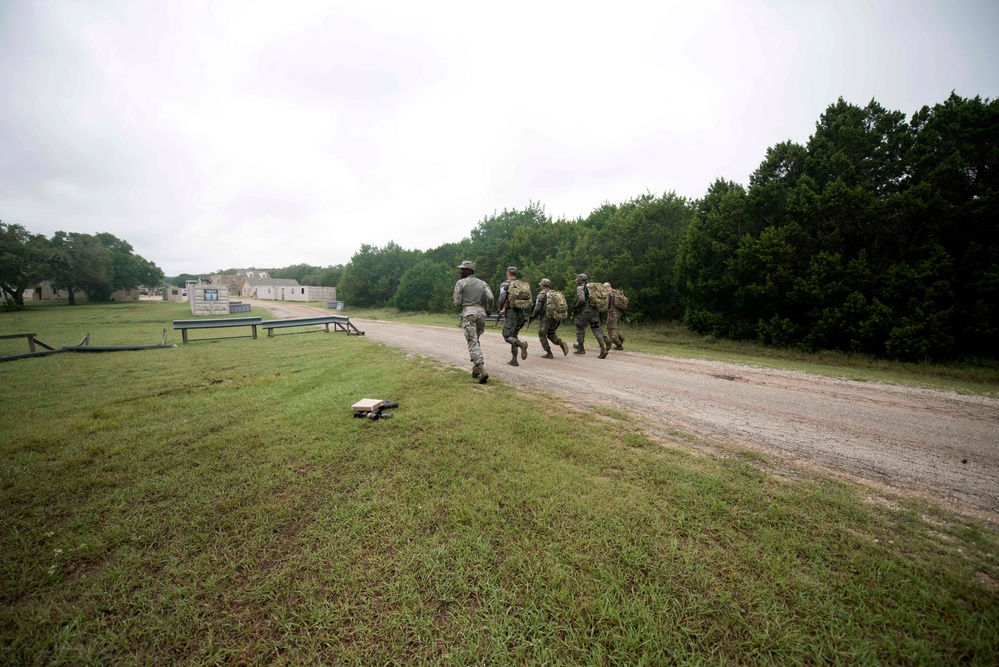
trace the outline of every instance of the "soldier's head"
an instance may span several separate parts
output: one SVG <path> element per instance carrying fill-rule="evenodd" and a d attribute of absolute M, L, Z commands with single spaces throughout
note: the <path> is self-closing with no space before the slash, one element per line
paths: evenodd
<path fill-rule="evenodd" d="M 580 285 L 586 282 L 587 282 L 588 278 L 586 274 L 582 273 L 581 273 L 576 276 L 576 279 L 577 285 Z"/>
<path fill-rule="evenodd" d="M 466 260 L 461 262 L 458 268 L 461 276 L 463 278 L 467 277 L 475 273 L 475 264 L 470 261 Z"/>
<path fill-rule="evenodd" d="M 518 272 L 518 268 L 514 266 L 509 266 L 506 273 L 508 279 L 513 279 L 517 278 Z"/>
<path fill-rule="evenodd" d="M 605 282 L 604 284 L 603 282 L 603 287 L 609 290 L 613 288 L 612 287 L 611 283 L 607 282 Z"/>
<path fill-rule="evenodd" d="M 539 283 L 539 287 L 544 291 L 550 290 L 551 282 L 548 278 L 543 278 Z"/>

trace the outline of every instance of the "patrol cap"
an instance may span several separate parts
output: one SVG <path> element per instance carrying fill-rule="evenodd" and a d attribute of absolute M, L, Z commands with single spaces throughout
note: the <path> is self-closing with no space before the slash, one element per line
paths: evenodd
<path fill-rule="evenodd" d="M 587 281 L 588 279 L 587 275 L 585 273 L 581 273 L 576 276 L 576 281 L 580 280 Z"/>
<path fill-rule="evenodd" d="M 544 278 L 539 282 L 539 286 L 549 286 L 551 285 L 551 281 L 547 278 Z"/>
<path fill-rule="evenodd" d="M 507 272 L 508 274 L 517 275 L 519 269 L 515 266 L 511 266 L 507 268 Z"/>
<path fill-rule="evenodd" d="M 458 267 L 460 269 L 468 269 L 474 272 L 475 268 L 475 264 L 472 262 L 467 260 L 463 260 Z"/>

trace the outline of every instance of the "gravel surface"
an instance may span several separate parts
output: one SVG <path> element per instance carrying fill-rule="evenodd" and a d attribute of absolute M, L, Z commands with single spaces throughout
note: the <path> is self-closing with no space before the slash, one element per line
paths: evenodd
<path fill-rule="evenodd" d="M 533 327 L 521 340 L 529 340 L 529 357 L 514 368 L 506 364 L 511 355 L 498 330 L 488 329 L 481 341 L 490 378 L 515 385 L 540 387 L 583 404 L 599 403 L 639 413 L 651 431 L 666 434 L 674 430 L 698 436 L 705 448 L 721 453 L 731 447 L 760 451 L 786 470 L 803 467 L 821 470 L 895 492 L 930 498 L 960 512 L 999 523 L 999 400 L 939 391 L 836 379 L 802 373 L 699 360 L 689 360 L 618 350 L 599 361 L 597 345 L 588 332 L 586 356 L 565 356 L 555 347 L 555 359 L 540 359 L 543 352 Z M 456 318 L 454 329 L 351 319 L 371 340 L 470 370 L 467 348 Z M 280 318 L 315 315 L 313 307 L 255 302 Z M 576 339 L 572 325 L 559 331 L 570 345 Z"/>

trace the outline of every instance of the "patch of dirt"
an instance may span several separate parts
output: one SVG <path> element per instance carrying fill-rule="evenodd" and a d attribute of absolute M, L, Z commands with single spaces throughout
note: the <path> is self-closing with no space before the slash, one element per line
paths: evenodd
<path fill-rule="evenodd" d="M 776 465 L 824 471 L 883 490 L 931 499 L 953 510 L 999 524 L 999 399 L 923 389 L 829 378 L 805 373 L 752 367 L 711 361 L 681 359 L 617 350 L 602 361 L 593 353 L 541 359 L 541 348 L 534 330 L 520 337 L 530 343 L 528 358 L 517 367 L 507 366 L 511 351 L 497 330 L 487 328 L 481 342 L 491 380 L 549 390 L 574 402 L 600 405 L 637 414 L 653 433 L 689 433 L 695 440 L 763 453 Z M 371 340 L 470 370 L 467 348 L 455 316 L 455 329 L 367 320 L 352 320 Z M 317 308 L 284 303 L 257 302 L 280 318 L 315 315 Z M 570 343 L 575 337 L 573 328 L 563 326 L 559 333 Z"/>

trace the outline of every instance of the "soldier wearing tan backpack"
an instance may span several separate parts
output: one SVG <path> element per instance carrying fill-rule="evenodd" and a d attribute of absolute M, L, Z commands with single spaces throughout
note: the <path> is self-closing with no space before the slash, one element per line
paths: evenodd
<path fill-rule="evenodd" d="M 507 269 L 507 280 L 501 284 L 498 306 L 500 313 L 505 313 L 504 317 L 503 338 L 511 345 L 512 357 L 508 364 L 514 366 L 519 366 L 517 356 L 519 351 L 523 360 L 527 358 L 528 342 L 519 340 L 518 333 L 527 321 L 527 310 L 534 306 L 529 284 L 525 281 L 517 279 L 518 271 L 517 267 L 512 266 Z"/>
<path fill-rule="evenodd" d="M 576 314 L 575 320 L 577 343 L 572 344 L 575 349 L 574 354 L 581 355 L 586 354 L 584 345 L 586 325 L 590 327 L 600 347 L 599 359 L 605 359 L 610 349 L 610 344 L 600 327 L 600 312 L 606 312 L 608 299 L 601 283 L 587 282 L 587 274 L 577 274 L 577 297 L 574 310 Z"/>
<path fill-rule="evenodd" d="M 622 291 L 613 288 L 610 282 L 605 282 L 603 286 L 609 294 L 609 298 L 606 325 L 608 338 L 615 345 L 615 349 L 619 350 L 623 350 L 623 345 L 624 339 L 620 334 L 618 328 L 618 323 L 624 312 L 628 306 L 628 300 Z"/>
<path fill-rule="evenodd" d="M 543 278 L 539 284 L 540 291 L 529 321 L 540 318 L 538 333 L 541 344 L 546 353 L 542 358 L 550 359 L 554 358 L 551 349 L 549 341 L 560 347 L 565 357 L 568 353 L 568 345 L 558 336 L 557 331 L 563 320 L 568 317 L 568 309 L 564 294 L 550 289 L 551 281 L 547 278 Z"/>

